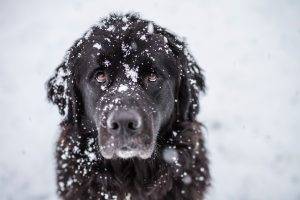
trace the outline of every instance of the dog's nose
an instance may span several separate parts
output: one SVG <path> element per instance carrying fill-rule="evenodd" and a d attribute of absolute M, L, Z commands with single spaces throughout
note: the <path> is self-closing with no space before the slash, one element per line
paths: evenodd
<path fill-rule="evenodd" d="M 121 111 L 113 112 L 108 119 L 107 123 L 108 127 L 108 131 L 113 134 L 124 134 L 133 135 L 137 133 L 139 133 L 140 130 L 142 125 L 141 120 L 141 118 L 137 111 L 133 110 L 130 110 L 126 111 Z"/>

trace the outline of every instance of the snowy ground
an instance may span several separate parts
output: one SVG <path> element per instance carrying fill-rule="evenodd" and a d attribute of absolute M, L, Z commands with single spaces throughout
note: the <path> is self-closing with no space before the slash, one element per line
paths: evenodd
<path fill-rule="evenodd" d="M 56 199 L 55 193 L 54 164 L 53 154 L 55 141 L 58 136 L 57 127 L 60 118 L 55 107 L 47 103 L 44 83 L 61 60 L 66 49 L 92 24 L 100 17 L 112 11 L 138 11 L 146 18 L 151 19 L 181 35 L 186 37 L 192 51 L 204 69 L 207 78 L 208 92 L 202 99 L 202 111 L 199 117 L 207 126 L 207 143 L 210 154 L 213 185 L 206 199 L 213 200 L 263 200 L 267 199 L 278 200 L 295 200 L 300 198 L 300 48 L 300 2 L 296 0 L 268 0 L 231 1 L 221 0 L 164 0 L 145 1 L 135 0 L 129 1 L 119 0 L 115 1 L 77 0 L 28 1 L 0 0 L 0 7 L 0 172 L 0 198 L 18 200 Z"/>

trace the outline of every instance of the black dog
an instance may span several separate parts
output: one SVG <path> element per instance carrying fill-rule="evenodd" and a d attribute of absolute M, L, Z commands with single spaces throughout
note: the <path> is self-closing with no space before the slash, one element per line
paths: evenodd
<path fill-rule="evenodd" d="M 194 200 L 203 199 L 204 192 L 209 184 L 209 172 L 201 125 L 195 118 L 199 110 L 198 93 L 205 88 L 204 78 L 199 67 L 187 49 L 185 43 L 172 33 L 150 21 L 140 19 L 137 14 L 118 15 L 114 14 L 102 20 L 99 24 L 94 26 L 70 48 L 63 62 L 56 70 L 55 74 L 47 83 L 49 100 L 58 106 L 60 113 L 65 115 L 65 120 L 61 123 L 62 131 L 57 146 L 57 175 L 58 193 L 62 199 L 87 199 L 178 200 Z"/>

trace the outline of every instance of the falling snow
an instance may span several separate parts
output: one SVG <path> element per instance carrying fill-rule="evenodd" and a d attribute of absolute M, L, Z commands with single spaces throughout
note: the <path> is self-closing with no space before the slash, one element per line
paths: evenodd
<path fill-rule="evenodd" d="M 277 200 L 284 199 L 299 200 L 300 177 L 299 172 L 299 146 L 297 142 L 299 138 L 299 74 L 297 70 L 299 65 L 299 32 L 298 28 L 299 6 L 298 1 L 285 1 L 274 3 L 256 0 L 237 4 L 223 0 L 217 3 L 203 1 L 201 6 L 184 0 L 178 4 L 170 1 L 160 6 L 150 1 L 135 1 L 123 3 L 108 0 L 107 5 L 115 10 L 131 10 L 140 6 L 141 10 L 155 10 L 155 16 L 147 15 L 150 19 L 154 19 L 185 35 L 193 51 L 205 70 L 209 90 L 206 96 L 201 98 L 202 111 L 199 117 L 204 123 L 207 130 L 209 152 L 214 182 L 207 199 L 233 199 L 272 199 Z M 3 3 L 0 9 L 2 14 L 9 12 L 9 17 L 3 18 L 1 25 L 5 27 L 0 38 L 3 51 L 0 56 L 1 68 L 0 78 L 2 82 L 1 88 L 1 110 L 6 116 L 2 119 L 1 146 L 3 154 L 0 158 L 0 191 L 2 199 L 28 200 L 33 199 L 56 199 L 54 151 L 53 147 L 57 138 L 57 122 L 60 118 L 53 107 L 44 100 L 45 92 L 44 88 L 45 80 L 59 62 L 66 47 L 72 43 L 74 38 L 89 26 L 91 21 L 96 21 L 101 12 L 107 12 L 101 8 L 101 2 L 92 0 L 88 4 L 59 2 L 59 9 L 57 9 L 58 1 L 39 2 L 28 0 L 26 4 L 13 2 Z M 56 86 L 67 84 L 68 69 L 59 69 Z M 91 28 L 76 45 L 80 48 L 94 34 Z M 25 15 L 30 9 L 35 10 L 38 18 L 34 18 L 30 15 Z M 205 181 L 203 176 L 191 177 L 193 181 Z M 69 65 L 69 56 L 68 52 L 64 60 Z M 20 72 L 20 67 L 26 71 L 26 76 Z M 28 45 L 28 41 L 36 41 L 34 45 Z M 141 35 L 140 40 L 146 40 L 146 35 Z M 64 183 L 59 182 L 61 188 L 67 187 Z M 64 152 L 63 157 L 68 158 L 68 153 Z M 113 27 L 106 27 L 108 30 L 114 31 Z M 273 80 L 280 80 L 280 86 Z M 78 152 L 77 148 L 68 150 Z M 168 9 L 171 3 L 174 9 Z M 129 20 L 123 17 L 123 23 Z M 105 27 L 99 23 L 96 27 Z M 77 180 L 70 180 L 69 185 Z M 174 159 L 166 159 L 172 163 Z M 62 95 L 68 95 L 66 90 Z M 172 42 L 164 39 L 166 43 Z M 46 114 L 41 117 L 41 112 Z"/>
<path fill-rule="evenodd" d="M 167 149 L 166 147 L 163 151 L 163 158 L 166 162 L 170 163 L 174 163 L 178 161 L 178 154 L 176 150 L 176 149 L 169 147 Z"/>
<path fill-rule="evenodd" d="M 189 174 L 184 174 L 182 180 L 183 183 L 187 185 L 191 184 L 192 180 L 191 176 L 187 175 Z"/>

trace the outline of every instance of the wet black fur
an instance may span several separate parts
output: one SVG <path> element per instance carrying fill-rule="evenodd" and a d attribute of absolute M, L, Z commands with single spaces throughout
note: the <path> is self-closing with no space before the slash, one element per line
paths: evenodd
<path fill-rule="evenodd" d="M 175 96 L 178 100 L 175 104 L 173 114 L 167 125 L 161 128 L 157 142 L 155 152 L 151 158 L 143 160 L 137 158 L 125 160 L 106 160 L 98 153 L 97 132 L 94 125 L 85 116 L 82 104 L 84 100 L 76 85 L 76 64 L 81 61 L 78 55 L 82 50 L 78 39 L 68 52 L 67 57 L 57 69 L 54 75 L 47 83 L 48 99 L 57 105 L 61 114 L 65 114 L 65 118 L 61 125 L 62 131 L 58 140 L 56 156 L 57 162 L 57 181 L 58 193 L 61 198 L 73 200 L 78 199 L 125 199 L 125 197 L 137 200 L 191 200 L 202 199 L 209 184 L 210 177 L 203 135 L 201 129 L 202 125 L 195 118 L 199 110 L 198 96 L 200 91 L 204 92 L 205 84 L 201 69 L 188 51 L 185 43 L 176 36 L 158 25 L 154 24 L 154 30 L 156 34 L 161 34 L 167 38 L 168 44 L 179 64 L 173 68 L 178 75 L 176 86 Z M 162 149 L 171 146 L 175 146 L 179 155 L 178 165 L 165 162 L 162 156 Z M 126 14 L 133 28 L 138 29 L 141 23 L 146 24 L 150 21 L 140 19 L 136 14 Z M 120 22 L 123 16 L 113 14 L 101 21 L 105 24 L 112 25 Z M 97 158 L 91 161 L 88 157 L 86 152 L 94 152 Z M 192 177 L 191 183 L 187 184 L 182 181 L 187 176 Z M 94 26 L 92 35 L 96 36 L 98 27 Z M 174 131 L 178 133 L 177 137 L 173 136 Z M 83 41 L 91 39 L 82 37 Z M 62 81 L 57 81 L 58 77 Z M 195 79 L 195 83 L 190 81 Z M 68 71 L 68 73 L 60 74 Z"/>

